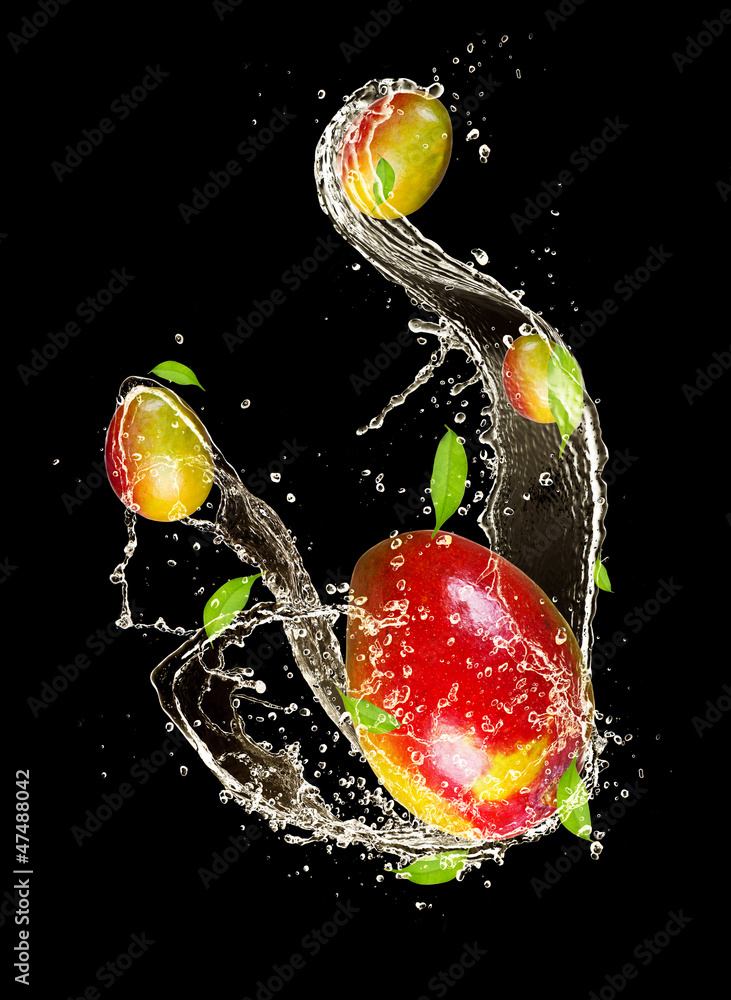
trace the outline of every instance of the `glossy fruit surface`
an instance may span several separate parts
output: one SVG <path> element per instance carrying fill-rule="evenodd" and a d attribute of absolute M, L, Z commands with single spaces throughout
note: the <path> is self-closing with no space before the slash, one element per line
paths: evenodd
<path fill-rule="evenodd" d="M 549 404 L 548 371 L 551 348 L 548 342 L 538 334 L 528 334 L 515 339 L 505 355 L 502 372 L 504 389 L 512 406 L 523 416 L 540 423 L 555 423 Z"/>
<path fill-rule="evenodd" d="M 425 97 L 422 93 L 408 91 L 390 94 L 375 102 L 355 119 L 349 128 L 340 149 L 340 165 L 341 179 L 348 197 L 360 211 L 379 219 L 407 216 L 419 209 L 431 196 L 443 178 L 450 159 L 452 143 L 452 126 L 447 109 L 438 99 Z"/>
<path fill-rule="evenodd" d="M 549 598 L 522 571 L 481 545 L 447 532 L 414 531 L 381 541 L 360 558 L 352 576 L 346 654 L 349 697 L 363 698 L 392 714 L 400 724 L 389 732 L 376 733 L 355 726 L 365 756 L 392 796 L 421 820 L 462 837 L 495 840 L 523 833 L 555 812 L 557 782 L 574 757 L 580 769 L 592 722 L 591 687 L 583 677 L 581 652 L 572 631 Z"/>
<path fill-rule="evenodd" d="M 161 387 L 140 386 L 130 391 L 115 412 L 107 431 L 105 446 L 105 461 L 108 478 L 115 493 L 127 507 L 147 518 L 158 521 L 174 521 L 193 513 L 206 501 L 212 487 L 214 470 L 211 444 L 207 431 L 195 412 L 172 391 Z"/>

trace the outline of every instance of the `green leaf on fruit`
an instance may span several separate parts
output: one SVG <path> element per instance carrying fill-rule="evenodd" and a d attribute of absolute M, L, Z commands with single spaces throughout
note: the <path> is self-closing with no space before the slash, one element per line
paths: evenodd
<path fill-rule="evenodd" d="M 567 439 L 581 421 L 583 410 L 583 382 L 579 366 L 568 350 L 559 344 L 551 344 L 552 350 L 549 358 L 548 373 L 548 397 L 550 410 L 558 426 L 562 438 L 559 456 L 563 453 Z"/>
<path fill-rule="evenodd" d="M 346 695 L 338 688 L 346 710 L 350 714 L 354 724 L 364 726 L 368 732 L 379 734 L 387 733 L 400 727 L 400 722 L 392 715 L 364 698 L 353 699 Z"/>
<path fill-rule="evenodd" d="M 154 374 L 166 380 L 177 384 L 186 385 L 196 385 L 205 391 L 194 372 L 186 366 L 176 361 L 165 361 L 153 368 L 149 373 Z"/>
<path fill-rule="evenodd" d="M 436 524 L 432 539 L 447 519 L 458 510 L 464 495 L 468 469 L 468 462 L 465 450 L 454 431 L 447 427 L 447 433 L 443 436 L 438 445 L 431 478 L 431 494 L 435 512 Z"/>
<path fill-rule="evenodd" d="M 596 586 L 605 591 L 613 593 L 608 573 L 605 567 L 598 558 L 594 567 L 594 581 Z"/>
<path fill-rule="evenodd" d="M 373 190 L 376 207 L 388 200 L 389 197 L 393 190 L 395 182 L 395 171 L 388 161 L 381 156 L 376 168 L 376 179 L 373 185 Z"/>
<path fill-rule="evenodd" d="M 251 587 L 255 580 L 261 577 L 261 573 L 250 576 L 232 579 L 218 588 L 208 600 L 205 606 L 203 616 L 204 625 L 207 635 L 211 639 L 231 624 L 239 611 L 243 610 L 248 601 Z"/>
<path fill-rule="evenodd" d="M 573 834 L 587 840 L 591 840 L 591 816 L 588 803 L 589 799 L 587 790 L 576 768 L 573 759 L 569 767 L 559 780 L 557 792 L 557 807 L 562 824 Z"/>
<path fill-rule="evenodd" d="M 467 851 L 454 851 L 440 854 L 421 859 L 404 868 L 395 870 L 397 877 L 406 878 L 415 883 L 425 885 L 441 884 L 455 879 L 463 868 L 467 857 Z"/>

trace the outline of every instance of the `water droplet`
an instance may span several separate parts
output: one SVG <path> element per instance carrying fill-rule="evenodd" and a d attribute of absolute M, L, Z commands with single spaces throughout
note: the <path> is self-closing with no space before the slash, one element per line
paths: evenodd
<path fill-rule="evenodd" d="M 326 92 L 324 89 L 320 89 L 317 95 L 318 99 L 322 99 L 326 96 Z"/>
<path fill-rule="evenodd" d="M 550 476 L 549 472 L 543 472 L 539 477 L 539 483 L 543 486 L 548 486 L 552 485 L 553 481 Z"/>
<path fill-rule="evenodd" d="M 466 137 L 466 141 L 472 141 L 479 138 L 479 130 L 476 128 L 472 128 Z"/>
<path fill-rule="evenodd" d="M 295 495 L 291 493 L 288 493 L 286 497 L 287 502 L 293 503 L 296 499 Z"/>
<path fill-rule="evenodd" d="M 248 399 L 244 399 L 241 403 L 241 408 L 244 409 L 249 408 L 252 402 Z"/>
<path fill-rule="evenodd" d="M 184 340 L 184 338 L 182 334 L 178 333 L 175 336 L 175 340 L 178 344 L 182 344 Z"/>
<path fill-rule="evenodd" d="M 271 474 L 270 472 L 270 477 L 271 481 L 275 483 L 279 483 L 281 479 L 281 474 L 277 472 L 272 472 Z"/>
<path fill-rule="evenodd" d="M 187 766 L 183 765 L 180 768 L 180 772 L 181 776 L 185 776 L 188 774 L 188 770 Z"/>

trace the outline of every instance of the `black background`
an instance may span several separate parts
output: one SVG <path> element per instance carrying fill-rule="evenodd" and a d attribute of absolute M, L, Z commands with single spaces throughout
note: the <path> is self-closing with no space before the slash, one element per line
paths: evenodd
<path fill-rule="evenodd" d="M 286 998 L 316 987 L 322 996 L 470 996 L 502 989 L 524 998 L 552 988 L 574 997 L 700 986 L 717 963 L 722 938 L 714 897 L 725 899 L 727 802 L 723 752 L 730 724 L 723 574 L 729 543 L 724 395 L 731 377 L 713 356 L 730 350 L 725 306 L 728 207 L 718 182 L 731 183 L 727 138 L 729 25 L 679 65 L 678 58 L 721 9 L 704 3 L 638 14 L 630 4 L 539 6 L 491 4 L 478 15 L 405 2 L 378 31 L 369 5 L 317 9 L 225 4 L 91 6 L 73 0 L 44 22 L 31 2 L 4 11 L 5 185 L 0 219 L 6 361 L 3 573 L 6 720 L 0 976 L 11 995 L 131 997 L 155 988 L 176 996 L 255 997 L 261 981 Z M 171 357 L 193 367 L 207 391 L 181 389 L 244 480 L 296 442 L 299 457 L 261 491 L 295 533 L 316 586 L 346 581 L 358 555 L 396 527 L 396 487 L 422 485 L 443 420 L 424 388 L 378 432 L 358 438 L 354 432 L 412 379 L 430 349 L 414 343 L 369 385 L 354 380 L 406 326 L 412 305 L 335 235 L 317 200 L 312 171 L 316 141 L 344 97 L 371 78 L 404 76 L 427 85 L 437 72 L 448 103 L 459 107 L 489 73 L 499 85 L 472 118 L 493 152 L 483 166 L 461 122 L 447 178 L 413 223 L 459 260 L 479 246 L 490 254 L 489 273 L 565 332 L 613 296 L 615 283 L 644 264 L 653 247 L 666 253 L 665 264 L 575 349 L 590 391 L 597 400 L 612 472 L 604 552 L 616 593 L 599 595 L 595 681 L 598 709 L 612 717 L 603 790 L 591 809 L 611 825 L 597 861 L 564 829 L 454 883 L 428 888 L 397 881 L 357 849 L 292 846 L 258 819 L 219 803 L 217 781 L 186 743 L 139 778 L 170 737 L 148 674 L 178 641 L 158 631 L 115 630 L 121 592 L 108 581 L 126 542 L 122 508 L 97 470 L 121 380 Z M 142 522 L 129 580 L 141 620 L 197 628 L 205 591 L 238 571 L 231 555 L 207 550 L 193 557 L 189 531 Z M 14 785 L 16 770 L 31 771 L 30 990 L 13 982 Z M 278 287 L 287 297 L 259 329 L 231 352 L 222 337 Z M 512 217 L 568 167 L 575 182 L 521 232 Z M 187 223 L 179 207 L 233 158 L 242 170 Z M 78 319 L 77 304 L 107 286 L 114 268 L 135 277 L 91 323 Z M 200 876 L 245 824 L 259 836 L 207 889 Z M 52 166 L 106 117 L 116 126 L 78 165 L 59 178 Z M 150 65 L 167 74 L 125 121 L 109 109 L 142 82 Z M 601 134 L 607 118 L 628 127 L 582 172 L 571 155 Z M 119 810 L 79 843 L 74 831 L 125 783 L 134 790 Z M 285 272 L 311 256 L 320 239 L 339 246 L 296 291 L 284 282 Z M 290 121 L 249 163 L 236 149 L 279 111 Z M 315 955 L 303 945 L 304 935 L 331 922 L 339 901 L 351 916 Z M 127 952 L 135 934 L 151 944 L 113 983 L 98 971 Z M 276 970 L 299 951 L 306 962 L 280 990 Z M 75 319 L 81 331 L 54 354 L 49 337 Z M 82 656 L 87 666 L 62 691 L 61 669 Z M 677 592 L 666 605 L 649 604 L 665 580 Z M 651 610 L 639 631 L 627 624 L 635 606 Z M 683 930 L 663 936 L 673 913 L 683 915 Z M 462 959 L 466 944 L 479 949 L 472 969 Z M 283 649 L 263 669 L 281 674 Z M 376 473 L 385 472 L 386 494 L 375 491 Z"/>

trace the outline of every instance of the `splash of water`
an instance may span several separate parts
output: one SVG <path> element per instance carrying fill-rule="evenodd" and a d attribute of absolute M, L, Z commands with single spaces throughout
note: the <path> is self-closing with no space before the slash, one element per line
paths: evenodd
<path fill-rule="evenodd" d="M 322 604 L 289 531 L 273 509 L 250 492 L 214 445 L 215 479 L 222 495 L 215 523 L 189 517 L 183 522 L 213 535 L 248 565 L 257 566 L 273 599 L 247 607 L 213 643 L 202 630 L 188 635 L 182 645 L 155 668 L 151 676 L 163 708 L 224 786 L 223 796 L 262 816 L 294 842 L 323 841 L 341 846 L 358 845 L 405 863 L 443 851 L 468 848 L 467 868 L 491 858 L 501 863 L 508 846 L 536 839 L 559 826 L 556 815 L 522 836 L 499 842 L 469 842 L 418 822 L 392 801 L 371 775 L 337 689 L 346 687 L 344 665 L 334 626 L 347 607 Z M 431 379 L 451 352 L 459 352 L 474 365 L 474 376 L 451 390 L 454 395 L 479 382 L 487 400 L 476 435 L 491 484 L 479 521 L 489 547 L 523 569 L 552 599 L 573 628 L 588 666 L 592 640 L 591 624 L 597 597 L 592 570 L 603 543 L 606 490 L 600 474 L 607 457 L 594 404 L 585 393 L 582 423 L 570 438 L 560 459 L 558 430 L 552 446 L 546 446 L 546 427 L 519 417 L 505 399 L 501 380 L 502 360 L 510 340 L 527 331 L 542 332 L 561 344 L 559 333 L 491 277 L 451 257 L 405 219 L 376 221 L 354 210 L 338 180 L 338 151 L 343 135 L 354 118 L 373 101 L 392 91 L 420 89 L 410 80 L 372 81 L 351 96 L 325 129 L 316 151 L 315 176 L 320 204 L 337 231 L 386 279 L 399 285 L 433 321 L 412 320 L 412 330 L 437 340 L 431 362 L 359 434 L 379 428 L 394 410 Z M 305 775 L 311 749 L 288 739 L 287 719 L 298 706 L 262 698 L 268 687 L 245 669 L 225 665 L 226 649 L 245 646 L 258 627 L 273 622 L 281 623 L 298 668 L 331 724 L 332 745 L 345 736 L 352 768 L 341 770 L 336 789 L 327 794 Z M 124 586 L 122 623 L 132 624 L 124 571 L 136 545 L 134 515 L 128 514 L 129 543 L 112 579 Z M 587 750 L 584 779 L 591 792 L 597 788 L 604 740 L 595 728 Z M 272 734 L 266 740 L 253 737 L 266 715 Z"/>

